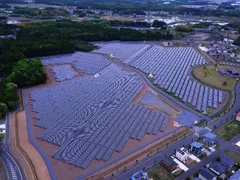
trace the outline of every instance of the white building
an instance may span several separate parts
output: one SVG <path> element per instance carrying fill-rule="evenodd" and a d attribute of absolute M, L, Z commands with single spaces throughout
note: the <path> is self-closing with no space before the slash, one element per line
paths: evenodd
<path fill-rule="evenodd" d="M 186 162 L 187 158 L 188 160 L 189 155 L 188 150 L 183 147 L 182 148 L 177 150 L 176 153 L 176 158 L 183 162 Z"/>
<path fill-rule="evenodd" d="M 6 128 L 5 122 L 4 124 L 0 124 L 0 134 L 5 134 Z"/>

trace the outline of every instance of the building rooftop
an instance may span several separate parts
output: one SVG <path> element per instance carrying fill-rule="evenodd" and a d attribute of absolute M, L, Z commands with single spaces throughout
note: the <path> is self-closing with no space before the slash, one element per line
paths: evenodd
<path fill-rule="evenodd" d="M 177 150 L 180 154 L 185 155 L 187 155 L 188 152 L 187 149 L 186 149 L 183 147 Z"/>
<path fill-rule="evenodd" d="M 217 137 L 217 135 L 210 132 L 206 132 L 208 133 L 204 134 L 204 137 L 206 137 L 210 139 L 216 139 Z"/>
<path fill-rule="evenodd" d="M 226 168 L 231 168 L 235 163 L 236 162 L 229 157 L 225 155 L 222 155 L 220 158 L 220 162 L 226 166 L 228 167 Z"/>
<path fill-rule="evenodd" d="M 164 156 L 162 160 L 160 160 L 164 162 L 164 164 L 165 164 L 171 168 L 172 170 L 172 166 L 173 167 L 177 165 L 176 162 L 173 161 L 170 157 Z"/>
<path fill-rule="evenodd" d="M 220 174 L 224 173 L 226 171 L 226 167 L 219 162 L 218 161 L 214 161 L 210 164 L 210 168 L 211 168 L 215 171 Z"/>
<path fill-rule="evenodd" d="M 200 170 L 199 175 L 200 175 L 206 178 L 207 179 L 211 180 L 212 179 L 217 176 L 214 175 L 214 174 L 207 169 L 205 168 L 204 168 Z"/>
<path fill-rule="evenodd" d="M 240 112 L 238 112 L 237 115 L 238 116 L 240 117 Z"/>
<path fill-rule="evenodd" d="M 235 172 L 232 176 L 230 176 L 228 180 L 240 180 L 240 168 L 239 170 Z"/>
<path fill-rule="evenodd" d="M 195 141 L 196 142 L 191 143 L 190 145 L 197 148 L 200 148 L 204 145 L 200 143 Z"/>

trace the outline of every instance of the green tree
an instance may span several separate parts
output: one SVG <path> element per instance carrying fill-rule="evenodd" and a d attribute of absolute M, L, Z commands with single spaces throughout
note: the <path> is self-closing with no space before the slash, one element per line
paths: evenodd
<path fill-rule="evenodd" d="M 167 25 L 166 23 L 162 21 L 154 20 L 152 26 L 153 27 L 160 27 L 162 29 L 166 29 Z"/>
<path fill-rule="evenodd" d="M 224 81 L 223 84 L 223 86 L 227 86 L 227 81 Z"/>
<path fill-rule="evenodd" d="M 217 161 L 220 161 L 220 156 L 218 156 L 214 159 Z"/>
<path fill-rule="evenodd" d="M 5 118 L 7 111 L 7 105 L 4 103 L 0 102 L 0 119 L 1 119 Z"/>

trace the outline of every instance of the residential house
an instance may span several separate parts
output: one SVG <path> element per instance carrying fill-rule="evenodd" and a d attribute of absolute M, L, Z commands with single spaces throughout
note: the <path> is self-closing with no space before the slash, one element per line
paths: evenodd
<path fill-rule="evenodd" d="M 203 141 L 207 143 L 208 145 L 212 145 L 217 144 L 217 135 L 210 132 L 207 132 L 207 133 L 203 135 Z"/>
<path fill-rule="evenodd" d="M 214 161 L 210 164 L 209 169 L 217 175 L 219 176 L 224 173 L 225 173 L 227 169 L 226 168 L 224 165 L 217 161 Z"/>
<path fill-rule="evenodd" d="M 183 162 L 186 162 L 189 156 L 188 150 L 185 148 L 183 147 L 179 149 L 176 151 L 176 158 Z"/>
<path fill-rule="evenodd" d="M 169 157 L 165 156 L 164 157 L 160 162 L 160 164 L 170 172 L 172 172 L 177 169 L 178 165 Z"/>
<path fill-rule="evenodd" d="M 228 178 L 228 180 L 240 180 L 240 169 L 236 171 L 233 175 Z"/>
<path fill-rule="evenodd" d="M 229 157 L 225 155 L 222 155 L 220 158 L 220 163 L 224 165 L 228 171 L 234 166 L 236 162 Z"/>
<path fill-rule="evenodd" d="M 209 171 L 208 169 L 204 168 L 200 170 L 198 177 L 200 180 L 216 180 L 217 179 L 216 175 Z"/>
<path fill-rule="evenodd" d="M 190 149 L 192 153 L 198 156 L 202 154 L 202 150 L 203 144 L 202 144 L 198 142 L 194 142 L 190 144 Z"/>

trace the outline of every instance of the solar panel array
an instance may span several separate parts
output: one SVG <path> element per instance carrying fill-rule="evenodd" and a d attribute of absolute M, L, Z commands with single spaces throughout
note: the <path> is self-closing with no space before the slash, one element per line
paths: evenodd
<path fill-rule="evenodd" d="M 165 89 L 169 92 L 175 94 L 176 98 L 177 97 L 183 100 L 182 101 L 190 104 L 200 111 L 207 111 L 207 108 L 219 108 L 219 103 L 223 103 L 223 91 L 215 89 L 204 85 L 191 79 L 188 74 L 191 66 L 202 65 L 206 63 L 205 59 L 192 48 L 188 47 L 167 48 L 157 45 L 148 44 L 144 43 L 139 43 L 107 42 L 105 43 L 95 43 L 102 47 L 96 51 L 107 54 L 112 54 L 124 62 L 141 70 L 147 73 L 150 73 L 154 75 L 154 83 Z M 144 44 L 149 46 L 145 48 Z"/>
<path fill-rule="evenodd" d="M 221 65 L 233 66 L 240 67 L 240 64 L 236 63 L 222 62 L 217 62 Z"/>
<path fill-rule="evenodd" d="M 157 134 L 161 131 L 165 131 L 170 118 L 166 114 L 151 110 L 144 106 L 136 105 L 131 103 L 143 87 L 143 84 L 135 73 L 128 72 L 121 70 L 116 64 L 111 64 L 102 70 L 99 77 L 95 78 L 84 77 L 70 80 L 55 85 L 34 90 L 29 94 L 32 101 L 32 110 L 36 113 L 35 118 L 39 119 L 36 125 L 45 129 L 45 131 L 37 137 L 43 140 L 60 146 L 58 150 L 51 157 L 69 163 L 81 168 L 86 169 L 92 160 L 108 160 L 114 151 L 120 152 L 130 138 L 138 140 L 142 139 L 145 133 L 152 134 Z"/>
<path fill-rule="evenodd" d="M 70 63 L 74 63 L 75 67 L 80 70 L 88 74 L 95 74 L 111 63 L 111 62 L 102 56 L 101 55 L 89 53 L 77 52 L 77 53 L 65 55 L 51 56 L 42 58 L 41 61 L 43 65 L 56 65 Z"/>
<path fill-rule="evenodd" d="M 111 54 L 115 57 L 127 63 L 128 63 L 132 60 L 137 57 L 151 46 L 150 44 L 144 43 L 124 42 L 126 43 L 118 42 L 98 42 L 94 44 L 101 47 L 101 48 L 94 51 L 95 52 L 107 54 L 111 55 Z"/>
<path fill-rule="evenodd" d="M 72 65 L 62 65 L 60 66 L 54 66 L 52 69 L 53 73 L 54 71 L 54 76 L 56 80 L 57 81 L 61 82 L 61 81 L 73 79 L 72 78 L 77 75 L 79 74 L 70 66 Z"/>
<path fill-rule="evenodd" d="M 165 89 L 169 92 L 173 93 L 184 102 L 190 103 L 193 106 L 200 111 L 207 111 L 207 107 L 212 108 L 218 108 L 218 103 L 222 103 L 222 95 L 220 99 L 216 98 L 218 95 L 224 93 L 220 90 L 210 88 L 195 81 L 192 81 L 188 75 L 190 67 L 192 66 L 206 64 L 205 60 L 192 48 L 189 47 L 167 48 L 155 45 L 149 50 L 140 57 L 134 61 L 131 65 L 144 71 L 144 72 L 153 74 L 155 79 L 154 83 Z M 209 92 L 209 90 L 212 91 L 214 90 L 214 94 Z"/>

